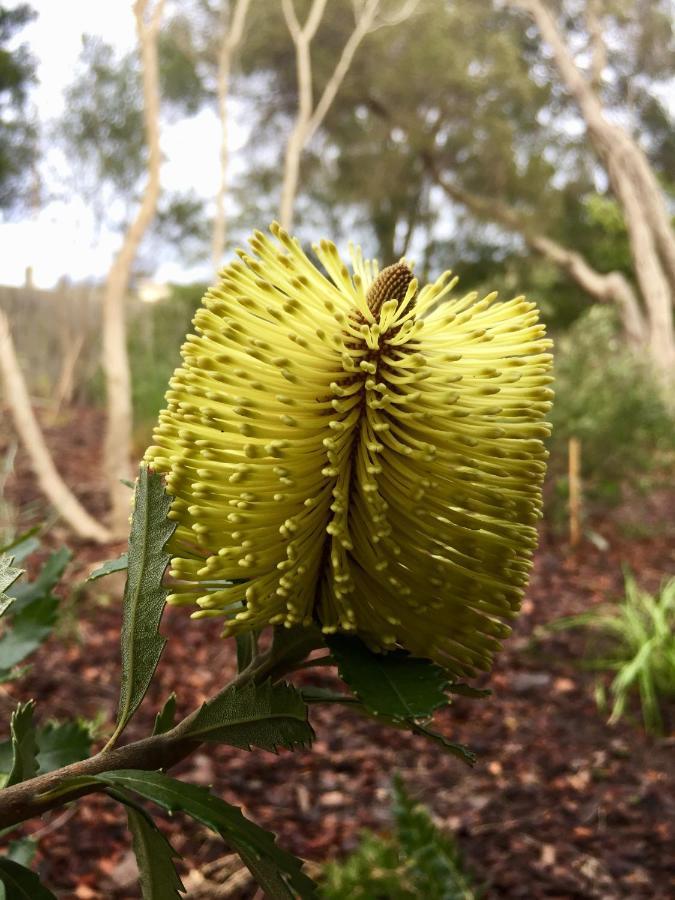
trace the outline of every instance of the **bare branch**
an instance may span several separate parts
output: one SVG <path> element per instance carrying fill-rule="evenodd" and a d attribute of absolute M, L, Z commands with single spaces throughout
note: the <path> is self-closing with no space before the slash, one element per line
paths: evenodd
<path fill-rule="evenodd" d="M 602 0 L 587 0 L 586 13 L 586 18 L 590 42 L 591 56 L 590 81 L 596 93 L 600 92 L 602 84 L 602 75 L 607 62 L 607 55 L 602 30 L 601 20 Z"/>
<path fill-rule="evenodd" d="M 554 63 L 566 87 L 578 105 L 585 121 L 590 139 L 600 159 L 606 167 L 612 189 L 622 208 L 628 232 L 635 273 L 646 308 L 649 322 L 649 345 L 651 360 L 656 371 L 670 391 L 675 377 L 675 334 L 673 330 L 673 295 L 675 291 L 675 236 L 668 211 L 657 179 L 642 148 L 628 131 L 607 119 L 599 98 L 590 82 L 579 70 L 553 16 L 541 0 L 505 0 L 507 6 L 527 11 L 534 19 L 542 37 L 552 50 Z"/>
<path fill-rule="evenodd" d="M 218 111 L 221 129 L 221 140 L 219 156 L 220 170 L 219 184 L 216 196 L 216 206 L 212 237 L 212 260 L 214 271 L 217 275 L 224 253 L 226 236 L 225 201 L 228 185 L 227 174 L 229 159 L 229 137 L 227 107 L 231 69 L 235 52 L 241 41 L 250 0 L 236 0 L 233 14 L 230 22 L 230 0 L 222 0 L 221 18 L 222 26 L 222 38 L 218 62 L 217 85 Z"/>
<path fill-rule="evenodd" d="M 385 27 L 392 27 L 402 23 L 413 16 L 419 5 L 422 0 L 404 0 L 398 10 L 389 16 L 380 18 L 370 29 L 370 33 Z"/>
<path fill-rule="evenodd" d="M 425 162 L 428 171 L 450 199 L 461 204 L 481 219 L 495 222 L 520 235 L 531 249 L 552 262 L 568 275 L 586 292 L 597 300 L 615 303 L 619 310 L 625 332 L 632 346 L 637 347 L 644 346 L 646 339 L 646 326 L 638 299 L 632 287 L 623 274 L 619 272 L 601 273 L 594 269 L 581 254 L 566 247 L 532 229 L 519 213 L 506 205 L 490 198 L 485 198 L 469 193 L 443 176 L 432 159 L 427 156 Z"/>
<path fill-rule="evenodd" d="M 111 534 L 89 515 L 62 479 L 55 466 L 32 408 L 28 392 L 15 351 L 7 318 L 0 310 L 0 374 L 4 383 L 6 400 L 10 408 L 15 427 L 21 438 L 40 486 L 57 511 L 79 537 L 101 543 L 111 540 Z"/>
<path fill-rule="evenodd" d="M 160 106 L 157 41 L 164 0 L 157 0 L 147 21 L 148 0 L 136 0 L 133 7 L 140 50 L 142 75 L 144 122 L 148 151 L 147 178 L 139 208 L 123 239 L 122 245 L 113 262 L 106 280 L 103 303 L 103 363 L 107 393 L 107 422 L 104 460 L 111 502 L 111 529 L 116 534 L 125 534 L 128 526 L 128 492 L 119 480 L 129 478 L 132 425 L 131 380 L 127 347 L 125 295 L 128 288 L 131 271 L 140 243 L 155 215 L 160 189 L 161 152 L 159 130 L 159 110 Z"/>
<path fill-rule="evenodd" d="M 355 27 L 343 49 L 341 55 L 308 123 L 305 144 L 309 141 L 323 121 L 349 69 L 356 51 L 365 36 L 371 28 L 381 0 L 368 0 L 356 21 Z"/>

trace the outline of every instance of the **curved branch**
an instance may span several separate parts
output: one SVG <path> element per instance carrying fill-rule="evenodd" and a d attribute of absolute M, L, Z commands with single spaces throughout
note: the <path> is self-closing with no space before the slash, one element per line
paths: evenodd
<path fill-rule="evenodd" d="M 229 2 L 223 0 L 222 15 L 223 34 L 218 58 L 217 89 L 218 112 L 221 132 L 219 159 L 219 182 L 215 202 L 216 208 L 214 218 L 212 237 L 212 264 L 216 277 L 222 261 L 225 247 L 226 231 L 225 201 L 228 185 L 229 135 L 227 109 L 231 69 L 234 55 L 243 35 L 244 25 L 250 0 L 237 0 L 229 22 Z"/>
<path fill-rule="evenodd" d="M 628 280 L 621 272 L 600 273 L 592 267 L 582 255 L 533 230 L 518 212 L 498 201 L 471 194 L 444 177 L 428 154 L 425 158 L 425 164 L 435 183 L 439 185 L 450 199 L 464 206 L 479 218 L 495 222 L 520 235 L 531 249 L 549 260 L 570 276 L 585 292 L 601 301 L 615 303 L 619 309 L 624 329 L 631 344 L 636 347 L 644 346 L 647 336 L 647 329 L 637 296 Z"/>
<path fill-rule="evenodd" d="M 159 126 L 159 82 L 157 41 L 164 0 L 157 0 L 148 19 L 146 15 L 148 0 L 136 0 L 133 7 L 141 57 L 145 133 L 148 150 L 147 177 L 140 206 L 126 233 L 106 279 L 103 303 L 103 368 L 105 373 L 107 396 L 107 423 L 105 445 L 105 466 L 112 505 L 111 528 L 114 533 L 125 534 L 128 525 L 129 505 L 128 491 L 119 481 L 129 477 L 132 426 L 131 381 L 127 344 L 125 297 L 133 265 L 140 243 L 155 215 L 160 191 L 160 172 L 161 156 Z"/>
<path fill-rule="evenodd" d="M 21 438 L 40 486 L 57 511 L 79 537 L 101 543 L 109 542 L 111 536 L 107 529 L 91 517 L 65 483 L 56 469 L 39 425 L 33 412 L 28 392 L 15 351 L 7 318 L 0 310 L 0 374 L 5 387 L 5 393 L 15 426 Z"/>

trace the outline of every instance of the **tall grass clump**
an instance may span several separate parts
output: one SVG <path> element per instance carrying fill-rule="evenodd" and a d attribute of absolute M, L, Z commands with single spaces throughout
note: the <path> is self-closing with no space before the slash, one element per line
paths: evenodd
<path fill-rule="evenodd" d="M 657 594 L 651 594 L 639 586 L 632 575 L 627 573 L 625 579 L 625 595 L 618 604 L 603 606 L 579 615 L 562 619 L 553 624 L 555 629 L 582 627 L 590 631 L 593 638 L 588 661 L 589 666 L 595 670 L 616 673 L 609 687 L 612 704 L 609 722 L 613 725 L 622 718 L 632 697 L 638 696 L 645 729 L 652 734 L 659 735 L 664 733 L 663 702 L 675 697 L 675 576 L 666 581 Z M 597 695 L 600 705 L 605 705 L 605 689 L 600 683 Z"/>
<path fill-rule="evenodd" d="M 345 861 L 328 864 L 321 892 L 323 900 L 375 900 L 380 897 L 389 900 L 414 900 L 423 896 L 427 900 L 477 900 L 479 894 L 465 868 L 455 841 L 435 826 L 427 809 L 421 804 L 414 802 L 405 789 L 401 779 L 397 776 L 393 783 L 393 807 L 394 830 L 392 836 L 379 836 L 370 831 L 363 832 L 360 845 Z"/>

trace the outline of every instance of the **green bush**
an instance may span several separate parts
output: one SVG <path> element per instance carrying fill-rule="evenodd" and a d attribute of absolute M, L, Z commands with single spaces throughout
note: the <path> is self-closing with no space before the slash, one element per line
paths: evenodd
<path fill-rule="evenodd" d="M 672 450 L 675 445 L 674 423 L 646 366 L 627 350 L 621 339 L 614 310 L 604 307 L 594 306 L 577 321 L 567 333 L 556 341 L 555 366 L 556 401 L 551 412 L 553 430 L 550 446 L 551 451 L 550 472 L 559 499 L 567 497 L 567 455 L 569 437 L 577 437 L 581 444 L 581 458 L 585 497 L 592 502 L 610 502 L 619 499 L 621 486 L 627 484 L 638 485 L 650 471 L 663 452 Z"/>
<path fill-rule="evenodd" d="M 452 837 L 443 833 L 434 825 L 428 812 L 421 804 L 414 803 L 406 791 L 400 778 L 395 778 L 393 786 L 393 805 L 394 833 L 390 836 L 380 836 L 368 831 L 364 832 L 359 847 L 345 861 L 328 864 L 320 895 L 328 900 L 414 900 L 423 896 L 427 900 L 475 900 L 479 896 L 463 866 L 459 851 Z"/>
<path fill-rule="evenodd" d="M 132 392 L 135 423 L 141 427 L 155 421 L 162 405 L 169 379 L 180 360 L 179 350 L 206 287 L 202 284 L 188 285 L 172 285 L 169 297 L 151 305 L 144 305 L 129 330 L 129 349 L 132 374 Z"/>
<path fill-rule="evenodd" d="M 652 734 L 663 734 L 662 704 L 666 698 L 675 698 L 675 577 L 664 583 L 658 595 L 654 596 L 639 587 L 633 577 L 627 573 L 625 580 L 625 596 L 619 604 L 599 608 L 580 615 L 559 620 L 553 627 L 559 629 L 582 626 L 594 634 L 596 648 L 589 660 L 589 665 L 595 670 L 616 672 L 609 689 L 613 700 L 609 723 L 615 723 L 623 716 L 631 696 L 638 694 L 645 729 Z M 604 705 L 604 688 L 600 684 L 597 694 L 600 705 Z"/>

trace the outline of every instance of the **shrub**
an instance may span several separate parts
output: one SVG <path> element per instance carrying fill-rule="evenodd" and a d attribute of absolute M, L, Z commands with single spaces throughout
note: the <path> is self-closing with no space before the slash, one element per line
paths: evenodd
<path fill-rule="evenodd" d="M 614 724 L 623 716 L 631 696 L 638 693 L 645 729 L 652 734 L 663 734 L 662 704 L 665 699 L 675 697 L 675 577 L 666 581 L 657 595 L 653 595 L 639 587 L 631 574 L 625 576 L 625 596 L 618 605 L 604 606 L 580 615 L 566 618 L 554 623 L 555 628 L 585 627 L 593 633 L 598 654 L 590 656 L 589 665 L 594 669 L 616 673 L 609 688 L 613 701 L 609 723 Z M 604 688 L 600 685 L 597 695 L 600 704 L 604 706 Z"/>
<path fill-rule="evenodd" d="M 172 285 L 169 297 L 150 306 L 143 304 L 134 324 L 130 330 L 129 349 L 132 379 L 134 419 L 140 427 L 154 422 L 163 403 L 168 382 L 179 360 L 180 347 L 205 289 L 203 284 Z"/>
<path fill-rule="evenodd" d="M 400 778 L 395 778 L 393 786 L 393 802 L 394 834 L 390 836 L 379 836 L 369 831 L 364 832 L 358 849 L 342 862 L 329 864 L 326 868 L 325 879 L 321 893 L 326 900 L 342 900 L 347 897 L 357 900 L 385 900 L 413 900 L 422 896 L 430 900 L 474 900 L 479 896 L 463 865 L 459 851 L 452 837 L 442 832 L 434 825 L 427 809 L 410 798 Z"/>
<path fill-rule="evenodd" d="M 637 484 L 653 467 L 660 451 L 671 451 L 675 444 L 673 422 L 646 367 L 627 350 L 620 339 L 614 310 L 596 306 L 589 310 L 556 344 L 555 374 L 556 402 L 552 410 L 551 471 L 558 496 L 566 497 L 567 446 L 570 437 L 577 437 L 581 441 L 582 465 L 586 497 L 592 502 L 618 500 L 621 485 L 627 483 Z"/>

